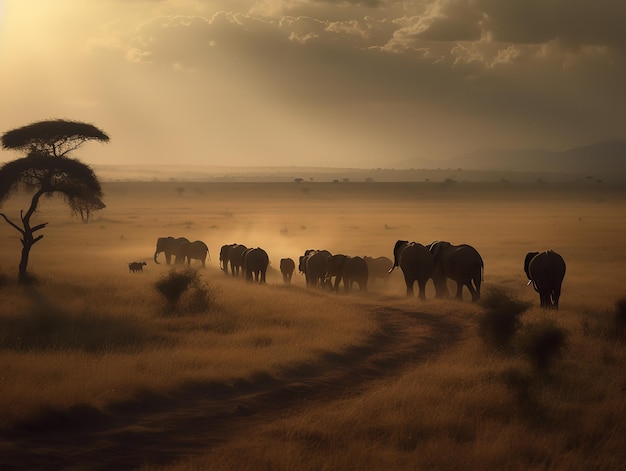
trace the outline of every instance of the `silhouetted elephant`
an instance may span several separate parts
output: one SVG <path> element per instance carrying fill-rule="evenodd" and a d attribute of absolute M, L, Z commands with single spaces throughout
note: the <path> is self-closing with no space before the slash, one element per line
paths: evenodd
<path fill-rule="evenodd" d="M 480 299 L 480 288 L 483 275 L 484 266 L 482 258 L 476 249 L 469 245 L 464 244 L 456 246 L 444 241 L 432 242 L 428 247 L 434 260 L 433 280 L 435 284 L 436 292 L 436 297 L 449 297 L 447 285 L 447 277 L 451 279 L 457 283 L 456 299 L 462 299 L 462 290 L 463 286 L 467 286 L 474 302 Z"/>
<path fill-rule="evenodd" d="M 345 292 L 351 292 L 354 282 L 358 283 L 360 291 L 367 291 L 367 286 L 369 274 L 367 263 L 360 257 L 353 257 L 341 254 L 329 256 L 328 259 L 327 270 L 325 278 L 327 283 L 330 283 L 330 277 L 335 276 L 334 290 L 337 291 L 341 280 L 343 280 L 344 288 Z"/>
<path fill-rule="evenodd" d="M 392 270 L 393 264 L 392 260 L 386 257 L 381 257 L 373 258 L 368 256 L 364 256 L 363 258 L 368 266 L 369 274 L 369 280 L 373 283 L 377 279 L 381 279 L 384 283 L 386 285 L 389 277 Z"/>
<path fill-rule="evenodd" d="M 286 284 L 290 284 L 292 279 L 292 275 L 295 269 L 295 263 L 293 259 L 289 258 L 282 258 L 280 261 L 280 270 L 282 274 L 283 278 L 283 282 Z"/>
<path fill-rule="evenodd" d="M 174 251 L 175 259 L 175 264 L 184 264 L 186 259 L 189 267 L 190 266 L 192 258 L 201 261 L 203 267 L 206 267 L 205 263 L 209 252 L 207 245 L 202 241 L 197 240 L 193 242 L 183 242 L 176 247 Z"/>
<path fill-rule="evenodd" d="M 243 258 L 244 252 L 248 249 L 245 245 L 233 243 L 233 244 L 222 246 L 220 250 L 220 268 L 226 273 L 228 273 L 228 265 L 230 262 L 231 272 L 232 276 L 237 277 L 241 268 L 242 276 L 244 276 L 243 265 Z"/>
<path fill-rule="evenodd" d="M 406 291 L 407 296 L 414 296 L 414 282 L 417 281 L 419 289 L 418 298 L 422 300 L 426 298 L 425 293 L 427 280 L 432 276 L 434 268 L 434 259 L 428 248 L 416 242 L 409 242 L 405 240 L 398 240 L 394 247 L 394 260 L 392 268 L 388 270 L 389 274 L 395 268 L 399 266 L 403 272 L 407 290 Z"/>
<path fill-rule="evenodd" d="M 183 237 L 175 238 L 170 236 L 168 237 L 161 237 L 157 239 L 156 249 L 154 255 L 154 262 L 159 264 L 157 258 L 160 253 L 165 252 L 166 262 L 169 266 L 171 263 L 171 259 L 172 255 L 175 255 L 176 248 L 183 242 L 189 243 L 189 240 Z"/>
<path fill-rule="evenodd" d="M 221 246 L 219 258 L 220 269 L 224 271 L 225 274 L 228 274 L 228 266 L 230 258 L 230 251 L 235 244 L 230 244 Z"/>
<path fill-rule="evenodd" d="M 254 281 L 262 284 L 266 282 L 266 273 L 269 262 L 269 257 L 265 250 L 258 248 L 248 248 L 243 254 L 243 268 L 245 272 L 245 279 L 252 282 L 254 275 Z"/>
<path fill-rule="evenodd" d="M 551 250 L 543 252 L 531 252 L 526 255 L 524 263 L 524 270 L 529 280 L 528 285 L 532 283 L 533 287 L 540 295 L 540 303 L 541 307 L 558 309 L 561 287 L 566 271 L 566 265 L 562 256 Z"/>
<path fill-rule="evenodd" d="M 307 287 L 315 287 L 319 284 L 322 288 L 324 285 L 324 281 L 326 276 L 328 259 L 332 254 L 326 250 L 317 250 L 309 249 L 305 251 L 304 255 L 299 257 L 299 271 L 304 273 Z"/>
<path fill-rule="evenodd" d="M 239 272 L 241 268 L 241 276 L 245 276 L 244 269 L 244 263 L 243 258 L 244 254 L 247 249 L 246 245 L 240 244 L 234 244 L 230 251 L 229 255 L 229 259 L 231 267 L 231 272 L 233 276 L 239 276 Z"/>
<path fill-rule="evenodd" d="M 144 260 L 144 262 L 132 262 L 128 263 L 130 273 L 131 272 L 142 272 L 143 270 L 143 266 L 144 266 L 148 265 L 147 264 Z"/>

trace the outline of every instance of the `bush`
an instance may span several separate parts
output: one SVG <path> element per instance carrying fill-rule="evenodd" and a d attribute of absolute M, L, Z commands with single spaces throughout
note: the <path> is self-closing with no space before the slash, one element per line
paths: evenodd
<path fill-rule="evenodd" d="M 617 338 L 624 338 L 626 335 L 626 298 L 621 298 L 616 302 L 616 306 L 614 316 L 614 320 L 615 334 Z"/>
<path fill-rule="evenodd" d="M 538 371 L 546 371 L 554 359 L 560 356 L 566 347 L 566 332 L 551 321 L 547 319 L 539 323 L 526 325 L 519 338 L 518 347 L 520 351 Z"/>
<path fill-rule="evenodd" d="M 493 347 L 500 349 L 505 349 L 509 344 L 521 325 L 519 318 L 522 313 L 530 307 L 530 303 L 520 301 L 509 295 L 499 288 L 491 288 L 483 298 L 479 304 L 486 310 L 479 319 L 479 335 L 484 342 Z"/>
<path fill-rule="evenodd" d="M 186 302 L 183 310 L 190 312 L 197 312 L 209 310 L 212 306 L 214 297 L 212 291 L 205 282 L 202 281 L 198 272 L 190 268 L 183 270 L 172 270 L 155 283 L 156 290 L 164 296 L 168 304 L 170 312 L 181 310 L 179 305 L 184 297 Z"/>

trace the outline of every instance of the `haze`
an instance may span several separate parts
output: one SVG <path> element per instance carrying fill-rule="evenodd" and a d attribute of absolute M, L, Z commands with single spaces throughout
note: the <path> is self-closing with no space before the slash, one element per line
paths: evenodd
<path fill-rule="evenodd" d="M 61 118 L 91 122 L 112 136 L 111 145 L 86 145 L 76 156 L 90 164 L 289 165 L 357 167 L 386 167 L 410 158 L 443 159 L 480 148 L 543 148 L 561 150 L 602 140 L 626 138 L 626 92 L 624 88 L 626 44 L 626 3 L 613 0 L 506 0 L 385 1 L 381 0 L 132 0 L 0 0 L 0 133 L 42 119 Z M 2 151 L 0 161 L 14 160 L 16 154 Z"/>

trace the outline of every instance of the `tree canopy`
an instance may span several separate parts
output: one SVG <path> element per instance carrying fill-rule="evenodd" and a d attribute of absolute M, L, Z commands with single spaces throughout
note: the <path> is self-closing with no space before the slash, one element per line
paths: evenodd
<path fill-rule="evenodd" d="M 26 157 L 9 162 L 0 167 L 0 205 L 15 192 L 21 189 L 29 191 L 35 191 L 41 195 L 50 195 L 57 193 L 63 196 L 66 201 L 72 206 L 85 202 L 91 204 L 95 201 L 104 207 L 102 190 L 99 181 L 91 168 L 87 165 L 77 160 L 66 157 L 58 157 L 52 158 L 40 153 L 31 153 Z"/>
<path fill-rule="evenodd" d="M 29 153 L 34 152 L 50 156 L 60 157 L 79 147 L 86 141 L 95 140 L 102 142 L 109 142 L 109 136 L 93 125 L 81 122 L 57 119 L 37 122 L 4 133 L 0 139 L 3 149 L 20 150 Z"/>

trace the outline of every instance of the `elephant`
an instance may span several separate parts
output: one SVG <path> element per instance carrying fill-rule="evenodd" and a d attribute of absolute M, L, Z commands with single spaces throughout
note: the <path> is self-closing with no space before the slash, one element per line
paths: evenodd
<path fill-rule="evenodd" d="M 364 259 L 360 257 L 353 257 L 342 254 L 338 254 L 328 257 L 327 270 L 325 277 L 327 283 L 330 283 L 330 277 L 335 276 L 334 290 L 338 291 L 339 284 L 343 279 L 344 288 L 345 292 L 351 292 L 354 282 L 358 283 L 360 291 L 366 292 L 369 274 L 368 266 Z"/>
<path fill-rule="evenodd" d="M 131 272 L 143 272 L 143 266 L 144 266 L 148 265 L 147 264 L 144 260 L 144 262 L 132 262 L 128 263 L 130 273 Z"/>
<path fill-rule="evenodd" d="M 234 244 L 223 245 L 220 250 L 220 268 L 223 270 L 225 274 L 228 274 L 228 267 L 230 262 L 231 274 L 235 277 L 239 275 L 239 269 L 241 268 L 243 273 L 243 255 L 247 247 L 244 245 L 233 243 Z"/>
<path fill-rule="evenodd" d="M 564 278 L 566 270 L 566 264 L 562 256 L 551 250 L 543 252 L 531 252 L 526 255 L 524 263 L 524 270 L 529 280 L 528 285 L 532 283 L 533 287 L 539 294 L 541 307 L 558 309 L 562 282 Z"/>
<path fill-rule="evenodd" d="M 426 246 L 416 242 L 409 242 L 405 240 L 398 240 L 394 247 L 394 261 L 392 267 L 387 271 L 390 273 L 398 266 L 402 269 L 406 285 L 406 295 L 410 297 L 414 296 L 414 282 L 417 281 L 419 289 L 418 296 L 419 300 L 426 300 L 426 283 L 432 277 L 434 269 L 434 259 Z"/>
<path fill-rule="evenodd" d="M 467 244 L 457 245 L 453 245 L 449 242 L 443 241 L 436 241 L 427 246 L 434 260 L 433 280 L 435 284 L 436 294 L 436 298 L 449 297 L 447 285 L 447 278 L 451 279 L 457 283 L 456 299 L 462 300 L 462 290 L 463 286 L 467 286 L 472 298 L 472 302 L 477 302 L 480 298 L 480 287 L 483 279 L 484 265 L 482 258 L 475 248 Z"/>
<path fill-rule="evenodd" d="M 289 258 L 282 258 L 280 261 L 280 270 L 282 274 L 283 278 L 283 282 L 286 284 L 290 284 L 292 279 L 292 275 L 295 269 L 295 263 L 293 259 Z"/>
<path fill-rule="evenodd" d="M 230 244 L 226 245 L 223 245 L 220 250 L 220 254 L 219 259 L 220 269 L 224 271 L 225 274 L 228 274 L 228 266 L 231 248 L 237 244 Z"/>
<path fill-rule="evenodd" d="M 309 249 L 304 252 L 304 255 L 299 257 L 299 271 L 305 275 L 306 285 L 308 287 L 314 287 L 319 284 L 322 288 L 326 284 L 324 283 L 326 276 L 328 259 L 332 254 L 326 250 L 319 250 Z"/>
<path fill-rule="evenodd" d="M 386 285 L 391 272 L 390 270 L 393 266 L 393 262 L 388 258 L 383 256 L 375 258 L 367 256 L 364 256 L 363 258 L 368 266 L 369 274 L 369 279 L 373 282 L 377 279 L 381 279 L 385 285 Z"/>
<path fill-rule="evenodd" d="M 206 259 L 208 255 L 210 260 L 209 250 L 206 244 L 203 241 L 197 240 L 193 242 L 183 242 L 176 247 L 174 251 L 175 259 L 175 264 L 184 264 L 186 259 L 189 267 L 192 259 L 200 260 L 204 269 L 206 266 Z"/>
<path fill-rule="evenodd" d="M 157 239 L 156 249 L 154 255 L 154 262 L 159 264 L 157 257 L 162 252 L 166 253 L 165 254 L 167 266 L 171 264 L 171 259 L 172 255 L 175 255 L 175 251 L 178 245 L 185 242 L 189 244 L 189 240 L 183 237 L 175 238 L 170 236 L 168 237 L 161 237 Z"/>
<path fill-rule="evenodd" d="M 258 248 L 249 248 L 244 251 L 243 256 L 243 268 L 246 280 L 252 281 L 254 275 L 254 281 L 262 284 L 266 283 L 266 273 L 269 263 L 269 258 L 267 252 L 261 248 L 257 247 Z"/>

